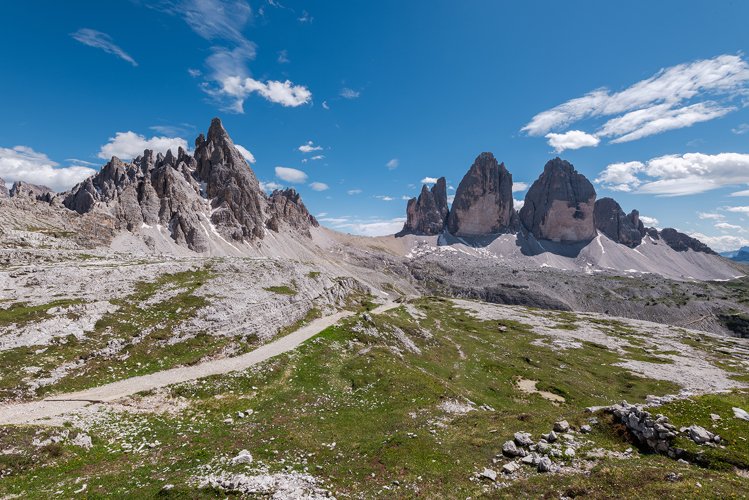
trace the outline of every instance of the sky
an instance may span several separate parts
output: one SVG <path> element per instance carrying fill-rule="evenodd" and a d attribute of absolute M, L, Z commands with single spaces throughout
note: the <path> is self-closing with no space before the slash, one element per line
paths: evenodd
<path fill-rule="evenodd" d="M 4 4 L 0 41 L 4 45 L 0 131 L 0 176 L 8 183 L 21 179 L 65 191 L 96 171 L 113 155 L 128 160 L 146 149 L 193 148 L 195 138 L 218 116 L 266 189 L 295 187 L 322 224 L 341 231 L 366 235 L 392 234 L 402 227 L 407 199 L 418 194 L 422 183 L 445 175 L 452 194 L 478 153 L 491 150 L 513 175 L 518 206 L 547 161 L 558 154 L 594 183 L 599 197 L 613 196 L 627 212 L 636 207 L 647 225 L 678 228 L 722 251 L 749 245 L 749 55 L 749 1 L 516 2 L 450 1 L 126 0 L 64 2 L 29 0 Z"/>

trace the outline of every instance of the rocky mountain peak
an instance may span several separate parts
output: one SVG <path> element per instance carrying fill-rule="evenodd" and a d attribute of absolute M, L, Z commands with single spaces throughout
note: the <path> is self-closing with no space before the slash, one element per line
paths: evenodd
<path fill-rule="evenodd" d="M 447 196 L 446 181 L 444 177 L 440 177 L 430 190 L 426 184 L 424 184 L 418 198 L 412 198 L 407 205 L 407 219 L 402 230 L 395 236 L 402 236 L 406 234 L 427 235 L 435 235 L 440 233 L 444 229 L 448 216 Z"/>
<path fill-rule="evenodd" d="M 11 195 L 9 195 L 9 191 L 4 180 L 0 177 L 0 198 L 7 198 Z"/>
<path fill-rule="evenodd" d="M 614 241 L 628 246 L 634 248 L 640 244 L 645 233 L 645 229 L 643 224 L 639 219 L 639 211 L 633 210 L 628 216 L 622 209 L 618 202 L 610 198 L 607 197 L 596 200 L 594 207 L 594 217 L 596 229 Z"/>
<path fill-rule="evenodd" d="M 694 238 L 686 234 L 680 232 L 672 228 L 666 228 L 660 231 L 660 238 L 670 247 L 679 252 L 684 252 L 688 250 L 710 254 L 716 254 L 709 246 Z"/>
<path fill-rule="evenodd" d="M 596 235 L 596 231 L 594 219 L 595 189 L 585 176 L 577 172 L 571 163 L 557 157 L 546 163 L 543 173 L 533 184 L 526 194 L 525 201 L 519 215 L 524 226 L 538 239 L 569 243 L 579 242 L 592 240 Z"/>
<path fill-rule="evenodd" d="M 512 176 L 508 171 L 503 163 L 499 164 L 493 154 L 489 152 L 479 154 L 468 171 L 460 182 L 449 214 L 447 226 L 450 233 L 457 236 L 480 236 L 499 233 L 512 229 L 515 212 L 513 207 L 512 190 Z"/>
<path fill-rule="evenodd" d="M 267 224 L 268 228 L 275 231 L 280 231 L 280 226 L 284 223 L 296 230 L 310 236 L 309 227 L 319 227 L 318 221 L 311 215 L 302 201 L 301 196 L 294 188 L 288 188 L 283 190 L 274 190 L 269 199 L 269 207 L 268 209 L 270 217 Z"/>
<path fill-rule="evenodd" d="M 53 193 L 52 189 L 46 186 L 28 183 L 23 181 L 15 181 L 13 184 L 9 192 L 10 197 L 28 198 L 36 200 L 48 199 Z"/>

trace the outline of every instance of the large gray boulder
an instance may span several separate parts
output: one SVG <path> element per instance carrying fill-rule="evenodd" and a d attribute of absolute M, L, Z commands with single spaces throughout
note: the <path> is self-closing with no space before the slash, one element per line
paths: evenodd
<path fill-rule="evenodd" d="M 594 217 L 596 229 L 614 241 L 628 246 L 634 248 L 640 244 L 645 233 L 644 225 L 640 220 L 638 211 L 634 210 L 628 215 L 624 212 L 616 201 L 611 198 L 606 197 L 596 200 L 594 207 Z"/>
<path fill-rule="evenodd" d="M 418 198 L 413 198 L 408 201 L 407 208 L 407 219 L 403 228 L 396 236 L 402 236 L 407 234 L 424 235 L 435 235 L 441 233 L 445 226 L 448 216 L 446 181 L 444 177 L 440 177 L 430 190 L 427 185 L 423 185 L 421 192 Z"/>
<path fill-rule="evenodd" d="M 546 164 L 543 172 L 527 192 L 524 204 L 520 212 L 520 219 L 525 228 L 538 239 L 566 243 L 591 241 L 597 235 L 594 220 L 595 189 L 585 176 L 577 172 L 570 163 L 557 157 Z"/>
<path fill-rule="evenodd" d="M 499 164 L 492 153 L 484 152 L 479 155 L 461 181 L 456 192 L 455 198 L 451 207 L 447 223 L 448 231 L 455 236 L 482 236 L 500 233 L 512 230 L 515 212 L 513 207 L 512 188 L 512 175 L 508 172 L 503 163 Z"/>

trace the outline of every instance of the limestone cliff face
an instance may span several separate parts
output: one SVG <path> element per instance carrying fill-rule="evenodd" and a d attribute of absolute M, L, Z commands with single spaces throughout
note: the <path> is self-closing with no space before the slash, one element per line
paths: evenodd
<path fill-rule="evenodd" d="M 406 234 L 425 235 L 437 235 L 444 229 L 448 216 L 446 181 L 444 177 L 440 177 L 431 190 L 424 184 L 418 198 L 413 198 L 408 201 L 407 208 L 407 219 L 402 230 L 395 236 L 402 236 Z"/>
<path fill-rule="evenodd" d="M 201 134 L 196 140 L 194 157 L 180 148 L 175 156 L 170 149 L 164 156 L 148 150 L 128 164 L 114 157 L 96 174 L 62 195 L 62 202 L 64 206 L 81 214 L 101 210 L 113 215 L 120 229 L 136 232 L 143 226 L 160 226 L 166 229 L 174 241 L 197 252 L 209 250 L 209 240 L 217 234 L 226 241 L 249 242 L 264 238 L 266 228 L 277 231 L 284 227 L 289 227 L 309 236 L 309 227 L 317 225 L 317 221 L 309 215 L 297 192 L 280 192 L 269 199 L 262 190 L 254 173 L 235 146 L 218 118 L 212 121 L 206 137 Z"/>
<path fill-rule="evenodd" d="M 596 195 L 593 185 L 568 162 L 559 158 L 548 161 L 541 176 L 533 184 L 526 194 L 524 205 L 520 211 L 520 220 L 527 230 L 539 239 L 568 243 L 574 243 L 592 240 L 597 235 L 594 220 L 594 207 Z"/>
<path fill-rule="evenodd" d="M 479 155 L 459 184 L 449 215 L 447 225 L 449 232 L 456 236 L 482 236 L 504 232 L 512 229 L 514 212 L 512 194 L 512 175 L 508 172 L 503 163 L 499 164 L 492 153 L 486 152 Z"/>
<path fill-rule="evenodd" d="M 686 234 L 680 232 L 672 228 L 665 228 L 659 232 L 660 238 L 668 245 L 676 251 L 684 252 L 688 250 L 711 254 L 716 254 L 710 247 L 698 240 Z"/>
<path fill-rule="evenodd" d="M 639 211 L 633 210 L 629 215 L 625 214 L 621 207 L 616 201 L 611 198 L 603 198 L 595 201 L 594 212 L 594 216 L 596 229 L 614 241 L 628 246 L 634 248 L 640 244 L 645 233 L 645 229 L 643 224 L 639 219 Z"/>
<path fill-rule="evenodd" d="M 4 180 L 0 177 L 0 198 L 8 198 L 9 196 L 9 190 L 8 190 Z"/>

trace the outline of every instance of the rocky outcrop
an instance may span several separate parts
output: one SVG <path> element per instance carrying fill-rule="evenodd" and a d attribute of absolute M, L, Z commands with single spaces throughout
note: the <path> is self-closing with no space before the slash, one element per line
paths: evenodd
<path fill-rule="evenodd" d="M 499 164 L 492 153 L 486 152 L 479 155 L 459 184 L 449 215 L 447 225 L 448 231 L 455 236 L 482 236 L 500 233 L 513 229 L 513 224 L 515 212 L 513 207 L 512 188 L 512 177 L 503 164 Z"/>
<path fill-rule="evenodd" d="M 9 191 L 6 185 L 4 180 L 0 177 L 0 198 L 7 198 L 11 195 L 9 195 Z"/>
<path fill-rule="evenodd" d="M 413 198 L 408 201 L 407 208 L 407 219 L 403 228 L 396 236 L 402 236 L 406 234 L 425 235 L 435 235 L 441 233 L 444 228 L 448 218 L 448 213 L 446 182 L 445 177 L 440 177 L 430 190 L 427 185 L 423 185 L 421 192 L 418 198 Z"/>
<path fill-rule="evenodd" d="M 10 197 L 18 197 L 29 198 L 35 200 L 42 200 L 40 199 L 48 200 L 49 196 L 53 194 L 52 190 L 46 186 L 33 184 L 22 181 L 16 181 L 12 186 L 9 192 Z"/>
<path fill-rule="evenodd" d="M 274 190 L 269 199 L 269 204 L 268 211 L 270 215 L 267 225 L 269 229 L 278 232 L 283 224 L 286 224 L 295 230 L 303 233 L 309 236 L 309 227 L 319 227 L 318 222 L 309 212 L 303 203 L 299 194 L 292 188 L 281 190 Z"/>
<path fill-rule="evenodd" d="M 557 157 L 547 163 L 541 176 L 533 184 L 526 195 L 524 204 L 520 212 L 520 219 L 526 229 L 538 239 L 567 243 L 572 243 L 592 240 L 597 235 L 594 220 L 595 189 L 585 176 L 577 172 L 570 163 Z"/>
<path fill-rule="evenodd" d="M 604 234 L 612 240 L 633 248 L 640 244 L 645 233 L 645 229 L 643 224 L 640 220 L 638 211 L 634 210 L 628 215 L 624 213 L 619 204 L 611 198 L 606 197 L 596 201 L 594 207 L 594 214 L 595 226 L 598 231 Z"/>
<path fill-rule="evenodd" d="M 716 255 L 716 254 L 710 247 L 698 240 L 672 228 L 666 228 L 660 231 L 660 238 L 669 246 L 675 250 L 680 252 L 684 252 L 688 250 Z"/>
<path fill-rule="evenodd" d="M 269 199 L 261 189 L 257 178 L 232 141 L 219 119 L 214 118 L 206 136 L 201 134 L 196 140 L 194 157 L 179 147 L 176 155 L 170 150 L 164 155 L 147 150 L 129 164 L 114 157 L 95 175 L 85 180 L 63 195 L 62 202 L 64 206 L 81 214 L 101 210 L 114 216 L 120 229 L 136 232 L 143 228 L 157 226 L 164 228 L 175 242 L 198 252 L 209 251 L 211 238 L 215 236 L 230 242 L 251 242 L 264 237 L 266 227 L 277 231 L 284 225 L 309 236 L 309 228 L 318 225 L 316 220 L 310 215 L 297 192 L 290 190 L 276 193 Z"/>

